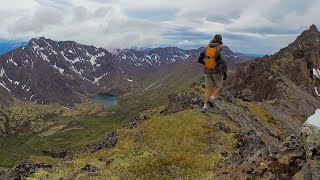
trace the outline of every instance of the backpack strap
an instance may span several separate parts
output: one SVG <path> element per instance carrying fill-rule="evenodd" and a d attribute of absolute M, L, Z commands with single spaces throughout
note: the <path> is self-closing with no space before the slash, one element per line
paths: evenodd
<path fill-rule="evenodd" d="M 216 61 L 219 55 L 221 50 L 222 50 L 222 46 L 220 45 L 218 45 L 218 48 L 216 52 L 216 53 L 215 57 Z"/>

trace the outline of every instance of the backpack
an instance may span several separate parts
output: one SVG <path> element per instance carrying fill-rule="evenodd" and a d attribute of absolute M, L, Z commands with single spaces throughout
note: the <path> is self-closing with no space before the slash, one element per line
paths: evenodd
<path fill-rule="evenodd" d="M 208 46 L 207 48 L 205 58 L 206 56 L 205 66 L 207 69 L 212 70 L 217 66 L 216 58 L 217 56 L 217 52 L 220 47 L 220 45 L 213 47 Z"/>

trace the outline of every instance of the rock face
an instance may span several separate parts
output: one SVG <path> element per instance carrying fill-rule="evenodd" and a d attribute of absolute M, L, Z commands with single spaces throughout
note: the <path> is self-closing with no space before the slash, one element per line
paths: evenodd
<path fill-rule="evenodd" d="M 0 173 L 0 179 L 2 180 L 21 179 L 26 179 L 29 177 L 39 169 L 42 168 L 52 168 L 53 166 L 49 164 L 43 163 L 34 164 L 28 161 L 23 161 L 10 170 L 6 172 Z"/>
<path fill-rule="evenodd" d="M 203 105 L 203 100 L 201 95 L 194 92 L 188 91 L 180 93 L 176 94 L 173 94 L 169 95 L 169 104 L 166 108 L 162 113 L 164 114 L 168 114 L 177 112 L 182 111 L 189 108 L 196 108 L 202 105 Z"/>
<path fill-rule="evenodd" d="M 306 162 L 301 171 L 296 174 L 293 179 L 303 179 L 307 180 L 320 179 L 320 129 L 319 127 L 308 124 L 304 124 L 304 125 L 301 131 L 302 138 L 304 139 L 304 144 L 305 150 L 307 157 Z"/>

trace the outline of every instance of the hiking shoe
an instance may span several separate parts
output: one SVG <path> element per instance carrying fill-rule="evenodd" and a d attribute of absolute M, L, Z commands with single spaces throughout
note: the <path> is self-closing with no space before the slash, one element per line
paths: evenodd
<path fill-rule="evenodd" d="M 201 111 L 203 112 L 201 113 L 206 113 L 207 112 L 207 108 L 203 107 Z"/>
<path fill-rule="evenodd" d="M 208 103 L 210 106 L 211 107 L 215 106 L 214 105 L 214 99 L 210 98 L 208 102 Z"/>

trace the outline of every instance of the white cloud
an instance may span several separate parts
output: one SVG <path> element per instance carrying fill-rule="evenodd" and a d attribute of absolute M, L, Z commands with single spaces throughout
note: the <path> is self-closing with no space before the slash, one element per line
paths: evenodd
<path fill-rule="evenodd" d="M 303 1 L 293 0 L 273 0 L 259 1 L 245 0 L 241 1 L 229 0 L 222 1 L 214 0 L 186 0 L 182 1 L 162 0 L 142 0 L 138 1 L 124 0 L 12 0 L 1 3 L 0 12 L 0 39 L 29 39 L 33 37 L 44 36 L 56 40 L 73 40 L 84 44 L 93 45 L 109 49 L 118 48 L 168 46 L 195 47 L 205 45 L 214 34 L 219 33 L 223 35 L 225 44 L 235 51 L 255 53 L 273 53 L 294 40 L 297 35 L 312 24 L 317 23 L 320 18 L 320 0 Z"/>

